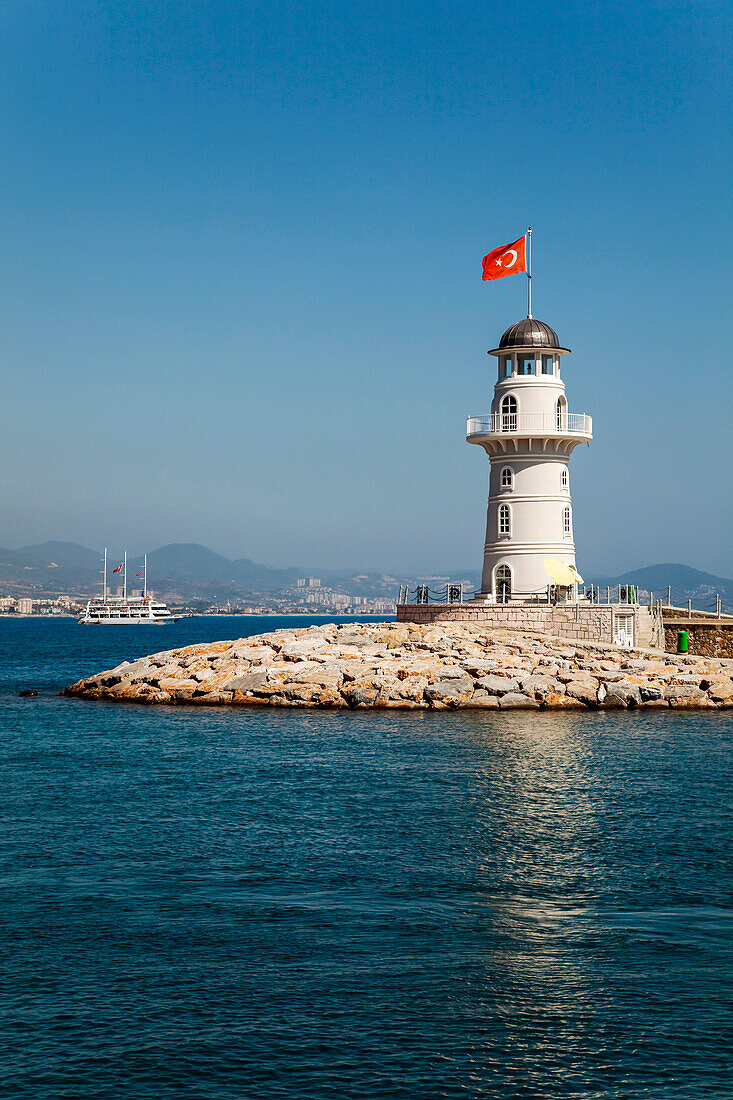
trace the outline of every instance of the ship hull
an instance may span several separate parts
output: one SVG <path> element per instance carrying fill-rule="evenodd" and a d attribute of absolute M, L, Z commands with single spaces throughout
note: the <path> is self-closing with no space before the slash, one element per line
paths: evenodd
<path fill-rule="evenodd" d="M 78 625 L 163 625 L 178 621 L 179 616 L 172 616 L 163 618 L 134 617 L 114 618 L 104 618 L 100 619 L 90 618 L 83 618 L 78 620 Z"/>

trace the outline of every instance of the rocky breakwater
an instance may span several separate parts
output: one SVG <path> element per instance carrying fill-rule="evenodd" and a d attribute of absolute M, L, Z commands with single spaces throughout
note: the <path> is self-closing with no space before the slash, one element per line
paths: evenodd
<path fill-rule="evenodd" d="M 331 625 L 277 631 L 239 640 L 193 645 L 140 658 L 71 685 L 62 694 L 84 698 L 154 704 L 229 705 L 371 708 L 480 708 L 484 709 L 547 708 L 733 708 L 733 661 L 624 650 L 593 643 L 577 643 L 543 635 L 483 629 L 467 622 L 424 625 L 396 623 Z"/>

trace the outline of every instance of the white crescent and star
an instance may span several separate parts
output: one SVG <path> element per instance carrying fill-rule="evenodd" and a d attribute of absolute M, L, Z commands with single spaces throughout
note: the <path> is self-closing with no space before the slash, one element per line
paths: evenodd
<path fill-rule="evenodd" d="M 495 267 L 497 267 L 508 274 L 518 264 L 518 250 L 514 248 L 510 248 L 501 253 L 492 261 Z M 490 277 L 485 267 L 485 278 Z M 490 258 L 488 256 L 484 258 L 485 262 Z"/>

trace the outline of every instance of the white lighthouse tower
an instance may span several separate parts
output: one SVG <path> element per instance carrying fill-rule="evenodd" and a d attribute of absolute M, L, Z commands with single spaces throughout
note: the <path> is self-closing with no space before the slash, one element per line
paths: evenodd
<path fill-rule="evenodd" d="M 467 441 L 482 446 L 490 458 L 490 479 L 481 591 L 475 599 L 489 603 L 523 602 L 545 597 L 552 579 L 544 563 L 563 563 L 554 571 L 562 573 L 562 565 L 575 568 L 569 459 L 576 445 L 592 440 L 592 417 L 569 412 L 561 373 L 561 361 L 570 351 L 560 346 L 557 335 L 550 326 L 529 316 L 508 328 L 490 354 L 498 359 L 498 375 L 490 414 L 468 418 Z"/>

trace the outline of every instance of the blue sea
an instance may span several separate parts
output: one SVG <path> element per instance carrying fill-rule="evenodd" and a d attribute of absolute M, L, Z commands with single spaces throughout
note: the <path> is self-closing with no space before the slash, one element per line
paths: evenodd
<path fill-rule="evenodd" d="M 732 724 L 729 713 L 348 712 L 144 707 L 64 699 L 56 693 L 70 681 L 147 652 L 316 620 L 235 618 L 191 619 L 169 627 L 81 628 L 70 620 L 0 620 L 0 1097 L 120 1100 L 306 1100 L 363 1098 L 729 1098 L 733 1093 L 733 864 L 731 860 Z M 37 699 L 17 697 L 26 686 L 40 691 Z"/>

